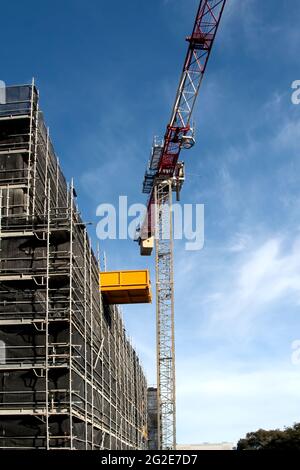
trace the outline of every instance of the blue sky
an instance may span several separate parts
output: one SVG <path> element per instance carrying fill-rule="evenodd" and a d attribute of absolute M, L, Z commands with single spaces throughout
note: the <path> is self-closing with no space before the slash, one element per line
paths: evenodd
<path fill-rule="evenodd" d="M 300 107 L 291 103 L 291 83 L 300 77 L 299 54 L 300 34 L 298 25 L 300 6 L 296 1 L 264 0 L 228 0 L 224 16 L 196 107 L 197 145 L 185 155 L 187 178 L 182 194 L 183 203 L 205 203 L 205 246 L 200 252 L 186 252 L 182 242 L 175 242 L 178 442 L 235 441 L 251 429 L 281 427 L 299 421 L 300 365 L 292 363 L 292 342 L 300 338 L 300 187 L 299 183 L 300 165 L 299 153 Z M 53 0 L 45 2 L 16 0 L 1 5 L 1 21 L 0 78 L 9 84 L 30 82 L 33 75 L 40 90 L 42 108 L 64 171 L 68 179 L 74 177 L 83 216 L 87 222 L 94 222 L 89 231 L 96 242 L 96 206 L 103 202 L 116 203 L 119 195 L 129 195 L 129 202 L 144 202 L 141 185 L 153 135 L 162 134 L 168 121 L 186 49 L 185 36 L 190 33 L 198 0 L 106 1 Z M 126 326 L 142 358 L 149 382 L 155 383 L 155 311 L 153 306 L 128 306 L 123 309 Z M 111 269 L 149 267 L 153 271 L 153 259 L 139 257 L 137 244 L 127 240 L 102 242 Z"/>

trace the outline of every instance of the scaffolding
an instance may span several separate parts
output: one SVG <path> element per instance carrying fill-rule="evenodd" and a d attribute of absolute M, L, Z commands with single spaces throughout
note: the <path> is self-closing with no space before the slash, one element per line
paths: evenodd
<path fill-rule="evenodd" d="M 118 307 L 104 304 L 99 287 L 99 262 L 92 250 L 86 227 L 79 214 L 73 182 L 68 186 L 62 173 L 39 107 L 38 91 L 33 84 L 6 88 L 6 103 L 0 105 L 0 448 L 41 449 L 146 449 L 147 403 L 147 384 L 138 358 L 127 336 Z"/>
<path fill-rule="evenodd" d="M 156 450 L 159 448 L 158 437 L 158 402 L 157 398 L 158 398 L 157 387 L 149 387 L 147 393 L 147 399 L 148 421 L 148 446 L 149 450 Z"/>

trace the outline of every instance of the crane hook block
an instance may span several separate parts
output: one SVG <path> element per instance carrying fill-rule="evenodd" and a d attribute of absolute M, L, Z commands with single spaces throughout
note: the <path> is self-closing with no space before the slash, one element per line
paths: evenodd
<path fill-rule="evenodd" d="M 140 238 L 139 242 L 140 246 L 140 254 L 143 256 L 151 256 L 154 246 L 154 236 L 152 236 L 146 239 L 144 239 Z"/>

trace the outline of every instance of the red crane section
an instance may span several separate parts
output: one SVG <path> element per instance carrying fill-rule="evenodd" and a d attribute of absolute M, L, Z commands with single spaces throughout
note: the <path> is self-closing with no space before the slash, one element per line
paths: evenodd
<path fill-rule="evenodd" d="M 154 202 L 154 187 L 157 181 L 172 178 L 172 189 L 179 193 L 184 180 L 183 163 L 178 160 L 182 148 L 191 148 L 194 144 L 194 137 L 191 125 L 191 119 L 195 103 L 213 45 L 226 0 L 201 0 L 197 13 L 192 33 L 186 40 L 188 41 L 188 48 L 180 81 L 170 121 L 167 127 L 163 141 L 159 142 L 154 141 L 148 167 L 145 174 L 143 185 L 143 192 L 149 194 L 147 215 L 140 231 L 140 239 L 145 240 L 154 234 L 154 227 L 152 213 Z"/>

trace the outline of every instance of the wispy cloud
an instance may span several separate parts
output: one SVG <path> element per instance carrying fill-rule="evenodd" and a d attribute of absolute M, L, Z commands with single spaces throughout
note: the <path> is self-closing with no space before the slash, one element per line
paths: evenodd
<path fill-rule="evenodd" d="M 238 232 L 236 233 L 235 233 L 230 242 L 229 247 L 229 251 L 234 253 L 238 253 L 245 250 L 248 247 L 252 240 L 251 236 L 248 234 Z"/>
<path fill-rule="evenodd" d="M 274 147 L 282 151 L 284 150 L 295 151 L 299 151 L 299 146 L 300 124 L 300 118 L 295 120 L 291 118 L 287 119 L 274 140 Z"/>
<path fill-rule="evenodd" d="M 297 304 L 300 299 L 300 238 L 296 237 L 292 239 L 283 235 L 269 238 L 258 246 L 249 245 L 248 235 L 239 237 L 236 244 L 222 247 L 216 250 L 212 247 L 204 256 L 199 255 L 197 259 L 190 259 L 188 265 L 180 279 L 180 292 L 186 290 L 188 285 L 191 292 L 190 302 L 200 306 L 205 304 L 205 324 L 200 326 L 207 336 L 221 336 L 230 330 L 233 334 L 241 337 L 249 336 L 254 327 L 249 328 L 251 324 L 260 315 L 266 315 L 271 305 L 283 300 L 288 299 Z M 203 283 L 198 268 L 199 262 L 204 273 L 210 276 L 213 268 L 214 275 Z M 217 267 L 215 260 L 216 255 L 220 259 Z"/>
<path fill-rule="evenodd" d="M 253 370 L 241 370 L 240 364 L 221 359 L 217 361 L 211 360 L 206 364 L 201 356 L 188 362 L 181 362 L 178 366 L 178 384 L 177 388 L 178 398 L 178 422 L 180 433 L 178 437 L 180 442 L 227 441 L 235 442 L 240 438 L 244 437 L 247 432 L 254 431 L 260 428 L 270 429 L 279 428 L 292 424 L 298 420 L 298 408 L 300 380 L 299 370 L 292 369 L 288 364 L 278 364 L 276 368 L 266 364 L 262 365 L 252 364 Z M 184 426 L 187 421 L 189 426 Z"/>

